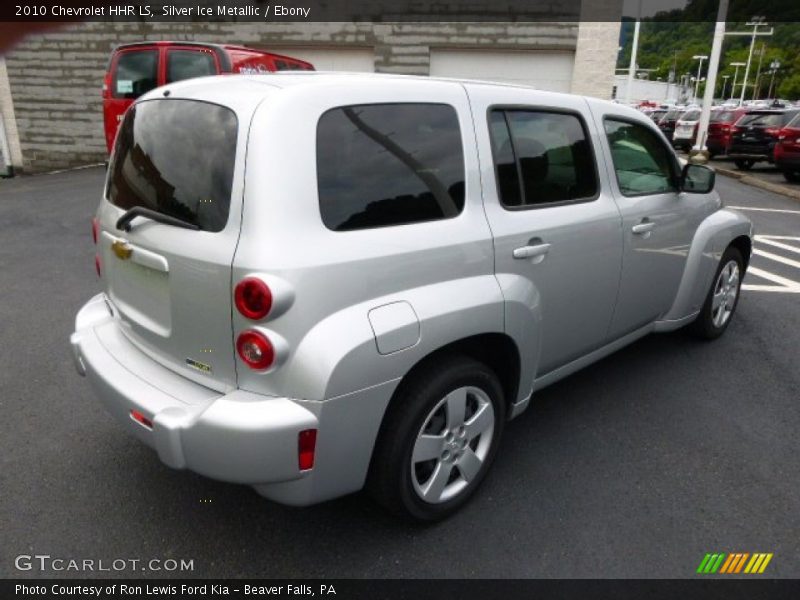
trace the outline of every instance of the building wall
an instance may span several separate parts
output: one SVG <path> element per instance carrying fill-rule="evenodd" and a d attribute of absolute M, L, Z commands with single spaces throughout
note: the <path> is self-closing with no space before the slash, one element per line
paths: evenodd
<path fill-rule="evenodd" d="M 24 170 L 33 172 L 101 162 L 106 156 L 102 127 L 101 87 L 108 57 L 112 49 L 122 43 L 145 40 L 171 39 L 245 44 L 260 47 L 278 46 L 289 49 L 291 45 L 356 46 L 373 48 L 376 71 L 425 75 L 430 71 L 430 48 L 480 48 L 530 50 L 577 50 L 573 91 L 610 98 L 615 57 L 608 52 L 611 37 L 616 53 L 619 23 L 576 24 L 572 23 L 262 23 L 203 22 L 183 23 L 106 23 L 75 24 L 52 33 L 33 35 L 7 55 L 8 80 L 13 98 Z"/>

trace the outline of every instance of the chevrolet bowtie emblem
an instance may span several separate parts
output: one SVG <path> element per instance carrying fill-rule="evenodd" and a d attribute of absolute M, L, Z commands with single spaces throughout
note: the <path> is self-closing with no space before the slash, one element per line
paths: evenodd
<path fill-rule="evenodd" d="M 129 259 L 132 254 L 132 248 L 125 241 L 119 240 L 115 240 L 112 244 L 111 248 L 114 253 L 119 259 L 124 260 Z"/>

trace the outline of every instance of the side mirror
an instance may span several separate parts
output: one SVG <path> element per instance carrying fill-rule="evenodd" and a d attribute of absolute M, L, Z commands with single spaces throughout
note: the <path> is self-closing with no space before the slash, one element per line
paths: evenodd
<path fill-rule="evenodd" d="M 685 165 L 682 171 L 680 181 L 680 187 L 681 191 L 689 193 L 698 193 L 702 194 L 711 192 L 714 188 L 715 180 L 715 171 L 707 166 L 690 163 Z"/>

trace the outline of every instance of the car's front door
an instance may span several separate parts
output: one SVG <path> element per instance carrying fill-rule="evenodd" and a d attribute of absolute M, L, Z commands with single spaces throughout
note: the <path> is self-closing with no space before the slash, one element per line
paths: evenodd
<path fill-rule="evenodd" d="M 605 344 L 617 293 L 621 266 L 620 214 L 608 189 L 607 175 L 598 169 L 592 141 L 594 126 L 585 117 L 586 102 L 580 97 L 560 97 L 551 105 L 540 103 L 553 97 L 530 90 L 503 89 L 502 104 L 498 104 L 497 88 L 475 86 L 469 88 L 481 158 L 484 202 L 495 245 L 495 272 L 506 297 L 506 326 L 514 329 L 512 302 L 524 297 L 525 308 L 540 319 L 535 328 L 539 346 L 537 364 L 527 365 L 540 377 Z"/>
<path fill-rule="evenodd" d="M 611 337 L 616 338 L 651 323 L 667 313 L 675 298 L 684 270 L 693 235 L 699 222 L 707 214 L 705 203 L 692 195 L 679 192 L 679 165 L 673 151 L 654 127 L 644 121 L 612 114 L 599 114 L 594 106 L 598 124 L 604 131 L 603 151 L 608 155 L 607 163 L 611 166 L 614 194 L 622 215 L 624 252 L 619 297 L 610 331 Z"/>

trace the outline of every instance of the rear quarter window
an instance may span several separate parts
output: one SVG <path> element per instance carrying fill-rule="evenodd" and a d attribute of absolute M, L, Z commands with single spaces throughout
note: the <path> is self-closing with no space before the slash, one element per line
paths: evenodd
<path fill-rule="evenodd" d="M 170 83 L 192 78 L 213 75 L 217 72 L 214 56 L 210 53 L 205 51 L 189 50 L 170 50 L 167 54 L 166 77 L 166 82 Z"/>
<path fill-rule="evenodd" d="M 157 77 L 158 55 L 157 50 L 136 50 L 120 52 L 117 59 L 112 82 L 112 96 L 116 98 L 134 99 L 153 89 L 157 86 Z"/>
<path fill-rule="evenodd" d="M 139 206 L 197 225 L 203 231 L 218 232 L 224 228 L 228 218 L 237 141 L 237 117 L 233 111 L 220 105 L 191 100 L 166 99 L 142 102 L 134 105 L 128 110 L 119 131 L 109 172 L 106 196 L 111 203 L 124 210 Z"/>
<path fill-rule="evenodd" d="M 332 109 L 322 115 L 317 127 L 317 172 L 320 209 L 323 222 L 330 230 L 343 231 L 399 225 L 456 217 L 464 208 L 464 157 L 459 123 L 455 109 L 448 104 L 400 104 L 354 105 Z"/>

